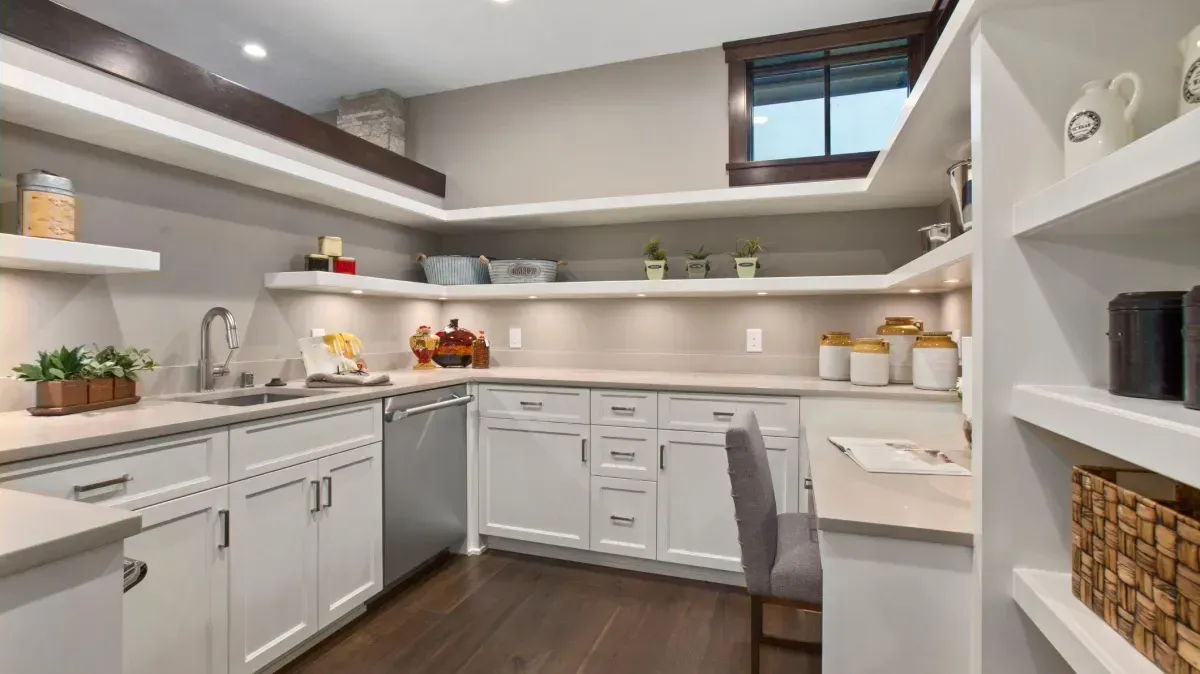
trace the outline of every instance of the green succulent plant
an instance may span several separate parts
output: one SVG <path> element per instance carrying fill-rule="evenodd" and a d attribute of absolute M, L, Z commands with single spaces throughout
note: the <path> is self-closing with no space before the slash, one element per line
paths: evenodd
<path fill-rule="evenodd" d="M 705 260 L 713 254 L 709 251 L 705 251 L 705 246 L 702 245 L 697 251 L 684 251 L 688 260 Z"/>
<path fill-rule="evenodd" d="M 664 261 L 664 272 L 669 270 L 669 265 L 665 264 L 667 260 L 668 255 L 667 251 L 663 248 L 659 237 L 652 237 L 644 247 L 643 253 L 648 260 Z"/>
<path fill-rule="evenodd" d="M 761 238 L 740 238 L 736 241 L 735 251 L 728 254 L 737 258 L 748 258 L 757 257 L 759 253 L 767 251 L 761 242 Z"/>
<path fill-rule="evenodd" d="M 53 382 L 86 379 L 86 359 L 83 345 L 72 349 L 62 346 L 59 350 L 47 352 L 38 351 L 38 359 L 36 363 L 27 363 L 19 365 L 13 369 L 19 380 L 34 382 Z"/>

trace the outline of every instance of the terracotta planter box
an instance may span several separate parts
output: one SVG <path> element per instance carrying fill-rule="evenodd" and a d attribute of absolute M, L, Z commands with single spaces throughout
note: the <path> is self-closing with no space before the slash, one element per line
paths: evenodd
<path fill-rule="evenodd" d="M 36 383 L 36 406 L 40 408 L 61 407 L 68 407 L 88 404 L 88 382 L 81 380 L 74 381 L 40 382 Z"/>
<path fill-rule="evenodd" d="M 113 400 L 114 396 L 114 379 L 111 377 L 106 378 L 87 380 L 88 394 L 87 400 L 88 404 L 95 403 L 108 402 Z"/>
<path fill-rule="evenodd" d="M 138 396 L 138 381 L 127 378 L 116 378 L 114 381 L 114 399 L 124 399 Z"/>

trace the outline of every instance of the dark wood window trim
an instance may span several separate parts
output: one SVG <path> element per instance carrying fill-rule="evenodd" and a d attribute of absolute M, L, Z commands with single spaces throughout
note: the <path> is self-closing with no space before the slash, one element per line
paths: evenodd
<path fill-rule="evenodd" d="M 753 60 L 882 42 L 904 38 L 909 40 L 908 47 L 898 52 L 909 56 L 909 82 L 915 83 L 944 21 L 936 11 L 891 18 L 727 43 L 724 46 L 729 78 L 729 162 L 726 166 L 730 187 L 806 181 L 866 177 L 878 152 L 754 162 L 750 159 L 752 130 L 749 71 Z M 842 56 L 817 61 L 812 65 L 827 65 L 848 60 Z M 826 101 L 826 134 L 829 134 L 828 95 Z M 956 0 L 939 0 L 939 6 L 951 4 Z M 945 16 L 954 8 L 950 5 Z"/>
<path fill-rule="evenodd" d="M 0 15 L 0 33 L 220 116 L 440 197 L 445 197 L 446 175 L 364 140 L 204 69 L 48 0 L 4 0 Z"/>

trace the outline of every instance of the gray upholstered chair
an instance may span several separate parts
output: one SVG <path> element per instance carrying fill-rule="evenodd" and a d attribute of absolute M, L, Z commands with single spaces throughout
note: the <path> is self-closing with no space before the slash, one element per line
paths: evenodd
<path fill-rule="evenodd" d="M 820 644 L 803 642 L 763 635 L 763 602 L 815 612 L 821 612 L 821 567 L 816 532 L 811 526 L 808 515 L 791 513 L 778 514 L 765 444 L 755 416 L 751 411 L 738 411 L 726 431 L 727 457 L 747 589 L 751 597 L 751 674 L 759 673 L 760 645 L 765 644 L 820 653 Z"/>

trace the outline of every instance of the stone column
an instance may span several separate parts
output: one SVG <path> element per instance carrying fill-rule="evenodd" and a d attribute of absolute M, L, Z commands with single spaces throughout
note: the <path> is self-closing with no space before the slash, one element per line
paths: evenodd
<path fill-rule="evenodd" d="M 337 113 L 337 125 L 340 129 L 401 155 L 405 155 L 405 120 L 406 102 L 398 95 L 389 89 L 380 89 L 351 96 L 341 97 Z"/>

